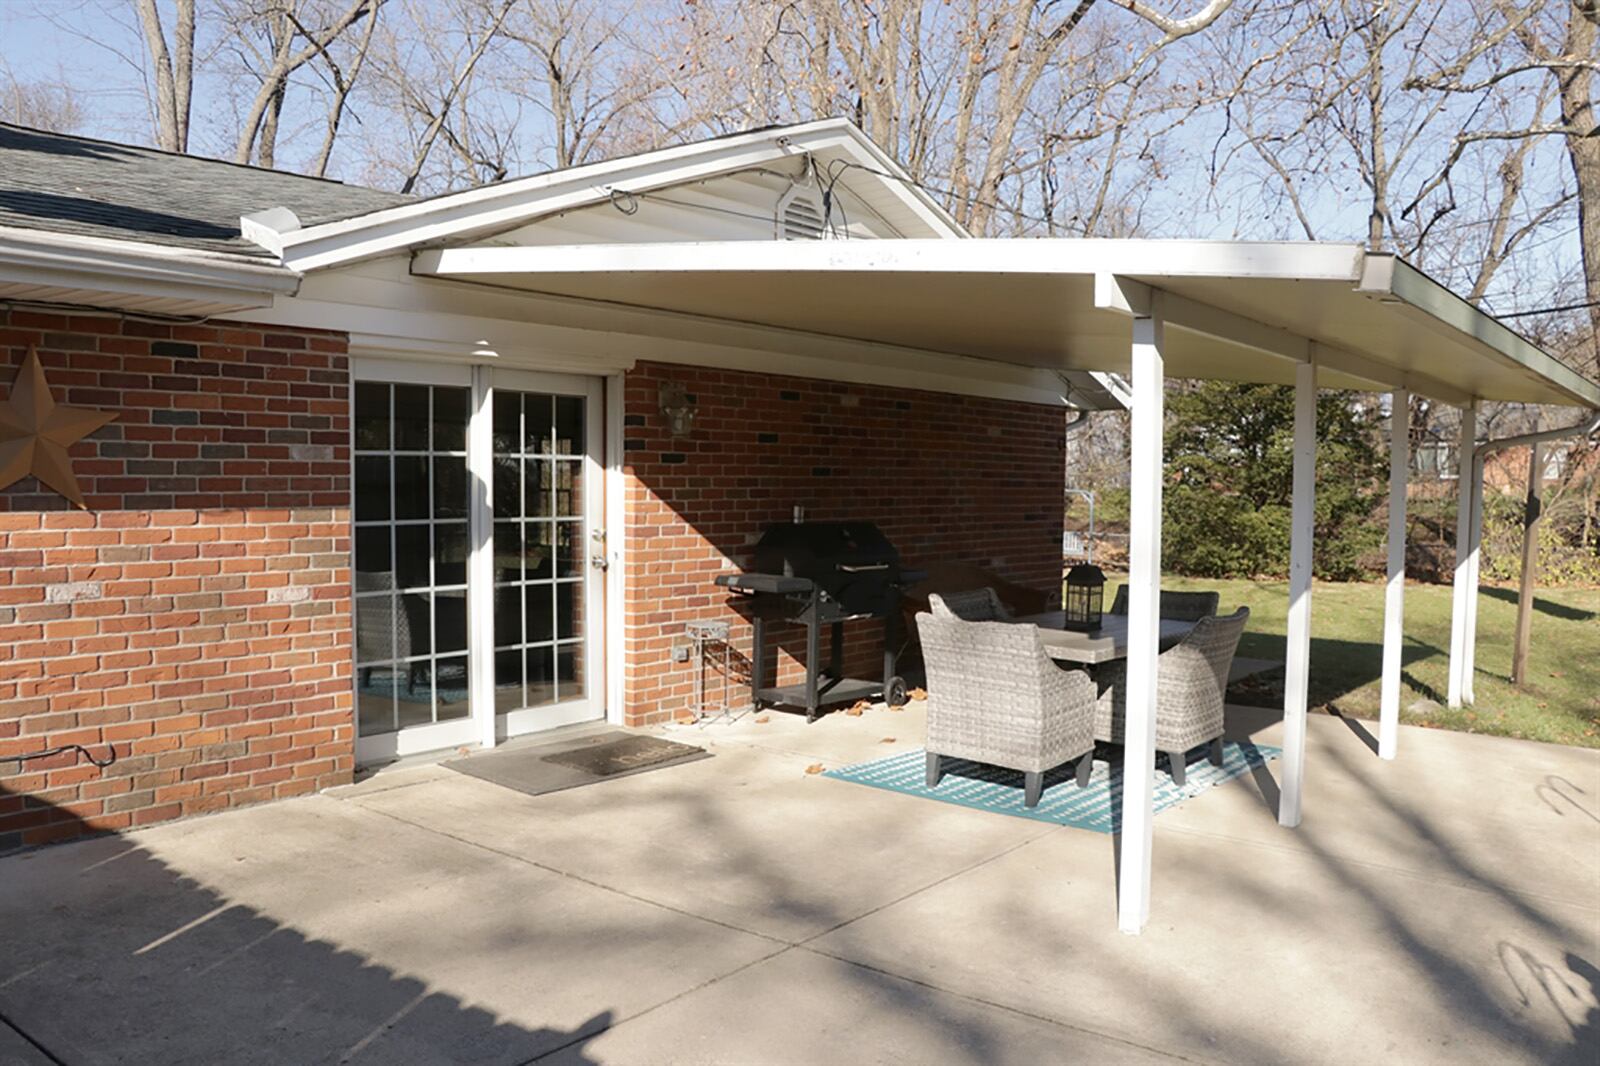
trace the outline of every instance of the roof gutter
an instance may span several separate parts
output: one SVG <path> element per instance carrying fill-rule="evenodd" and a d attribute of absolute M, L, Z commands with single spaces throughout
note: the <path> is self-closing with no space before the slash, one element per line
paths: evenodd
<path fill-rule="evenodd" d="M 1512 364 L 1528 376 L 1546 381 L 1568 394 L 1572 406 L 1600 409 L 1600 387 L 1489 314 L 1393 254 L 1368 251 L 1362 255 L 1356 286 L 1358 292 L 1384 303 L 1403 305 L 1417 312 L 1437 329 L 1472 338 L 1477 344 L 1501 360 Z"/>
<path fill-rule="evenodd" d="M 276 297 L 292 295 L 299 289 L 300 275 L 281 266 L 244 257 L 135 242 L 0 226 L 0 298 L 92 303 L 137 309 L 155 302 L 184 308 L 186 313 L 217 313 L 271 306 Z"/>

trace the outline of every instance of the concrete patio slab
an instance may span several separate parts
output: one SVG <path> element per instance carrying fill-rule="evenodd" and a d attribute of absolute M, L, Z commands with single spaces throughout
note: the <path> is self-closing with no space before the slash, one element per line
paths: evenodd
<path fill-rule="evenodd" d="M 666 1047 L 678 1061 L 728 1063 L 885 1063 L 998 1066 L 1069 1062 L 1140 1064 L 1172 1061 L 1166 1054 L 1023 1014 L 796 948 L 692 993 L 551 1059 L 552 1063 L 650 1066 L 661 1061 Z"/>
<path fill-rule="evenodd" d="M 347 804 L 319 797 L 176 824 L 137 834 L 136 842 L 110 841 L 43 851 L 5 862 L 0 928 L 28 931 L 0 965 L 0 1012 L 68 1063 L 522 1062 L 772 953 L 779 945 L 516 861 Z"/>
<path fill-rule="evenodd" d="M 1144 1061 L 1154 1057 L 1243 1062 L 1395 1061 L 1593 1064 L 1600 1059 L 1600 779 L 1600 753 L 1414 729 L 1402 730 L 1400 761 L 1380 764 L 1348 722 L 1312 716 L 1305 825 L 1291 832 L 1275 824 L 1275 765 L 1212 790 L 1156 817 L 1154 919 L 1137 939 L 1115 931 L 1116 838 L 903 796 L 805 773 L 921 745 L 920 708 L 804 722 L 782 718 L 672 733 L 710 746 L 715 758 L 535 798 L 432 765 L 409 766 L 331 793 L 0 859 L 0 929 L 17 930 L 0 956 L 0 1015 L 65 1063 L 795 1062 Z M 1271 712 L 1230 710 L 1232 729 L 1274 741 Z"/>
<path fill-rule="evenodd" d="M 405 821 L 497 849 L 645 899 L 789 942 L 805 940 L 1052 830 L 1053 826 L 952 808 L 930 822 L 923 801 L 891 793 L 853 788 L 805 772 L 810 758 L 706 741 L 715 758 L 559 793 L 530 797 L 460 774 L 433 778 L 415 787 L 355 797 L 351 802 Z"/>
<path fill-rule="evenodd" d="M 1275 820 L 1277 797 L 1272 776 L 1256 773 L 1257 788 L 1219 790 L 1205 805 L 1185 804 L 1165 813 L 1157 824 L 1168 830 L 1190 829 L 1288 848 L 1314 849 L 1363 863 L 1375 863 L 1458 885 L 1502 882 L 1512 869 L 1515 892 L 1583 905 L 1600 903 L 1600 751 L 1402 726 L 1398 758 L 1390 764 L 1376 759 L 1367 746 L 1376 724 L 1316 714 L 1309 730 L 1304 821 L 1297 831 L 1285 833 Z M 1281 716 L 1269 709 L 1228 707 L 1229 734 L 1269 744 L 1282 744 Z"/>
<path fill-rule="evenodd" d="M 1351 864 L 1312 850 L 1282 849 L 1163 829 L 1158 818 L 1153 920 L 1138 939 L 1117 934 L 1110 842 L 1067 831 L 1050 835 L 813 942 L 814 949 L 1073 1025 L 1095 1025 L 1107 1033 L 1179 1053 L 1188 1049 L 1211 1061 L 1320 1063 L 1334 1047 L 1342 1061 L 1553 1063 L 1573 1054 L 1574 1029 L 1595 1009 L 1596 911 L 1459 887 L 1380 867 Z"/>

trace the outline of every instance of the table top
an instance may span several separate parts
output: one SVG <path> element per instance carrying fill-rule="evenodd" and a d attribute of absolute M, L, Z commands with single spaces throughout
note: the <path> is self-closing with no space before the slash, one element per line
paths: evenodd
<path fill-rule="evenodd" d="M 1063 629 L 1065 614 L 1061 611 L 1051 611 L 1013 619 L 1017 622 L 1038 625 L 1041 642 L 1048 655 L 1059 661 L 1094 664 L 1125 658 L 1128 650 L 1127 616 L 1106 614 L 1102 618 L 1101 629 L 1090 632 Z M 1196 623 L 1192 621 L 1160 619 L 1160 641 L 1164 646 L 1188 633 Z"/>

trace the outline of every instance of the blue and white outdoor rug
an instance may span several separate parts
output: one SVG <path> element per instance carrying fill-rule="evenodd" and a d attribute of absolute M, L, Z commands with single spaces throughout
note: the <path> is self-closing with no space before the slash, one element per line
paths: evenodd
<path fill-rule="evenodd" d="M 981 810 L 1106 833 L 1119 832 L 1123 775 L 1120 749 L 1097 750 L 1089 786 L 1081 789 L 1075 784 L 1073 764 L 1061 766 L 1046 775 L 1044 792 L 1036 808 L 1025 808 L 1022 773 L 954 758 L 944 759 L 944 777 L 936 788 L 925 787 L 925 752 L 920 749 L 828 772 L 823 776 Z M 1156 813 L 1264 765 L 1281 754 L 1280 748 L 1243 741 L 1224 744 L 1224 766 L 1214 767 L 1204 756 L 1195 755 L 1187 765 L 1186 784 L 1181 788 L 1173 784 L 1164 755 L 1158 755 L 1155 768 L 1154 809 Z"/>

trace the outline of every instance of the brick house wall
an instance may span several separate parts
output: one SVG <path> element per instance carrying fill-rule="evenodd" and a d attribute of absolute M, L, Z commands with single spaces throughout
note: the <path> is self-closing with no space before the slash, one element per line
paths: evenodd
<path fill-rule="evenodd" d="M 71 450 L 89 508 L 82 512 L 29 477 L 0 493 L 0 851 L 307 792 L 349 781 L 352 769 L 348 362 L 343 334 L 226 324 L 179 325 L 67 312 L 57 314 L 0 307 L 0 381 L 8 391 L 29 346 L 36 346 L 57 402 L 116 411 L 119 418 Z M 75 751 L 18 764 L 3 757 L 72 744 L 115 760 L 101 769 Z"/>
<path fill-rule="evenodd" d="M 734 647 L 749 652 L 750 626 L 727 607 L 713 577 L 742 565 L 765 524 L 789 520 L 796 504 L 813 520 L 868 518 L 879 523 L 909 566 L 955 561 L 980 564 L 1015 582 L 1045 590 L 1059 588 L 1062 562 L 1064 409 L 1058 407 L 675 365 L 641 363 L 626 376 L 624 446 L 629 564 L 625 597 L 625 705 L 630 724 L 667 720 L 693 703 L 694 668 L 670 660 L 686 620 L 725 618 L 734 624 Z M 881 630 L 875 621 L 849 629 L 847 669 L 872 677 L 881 673 Z M 659 406 L 665 384 L 681 384 L 697 409 L 692 434 L 674 440 Z M 794 633 L 779 634 L 781 681 L 795 680 Z"/>

